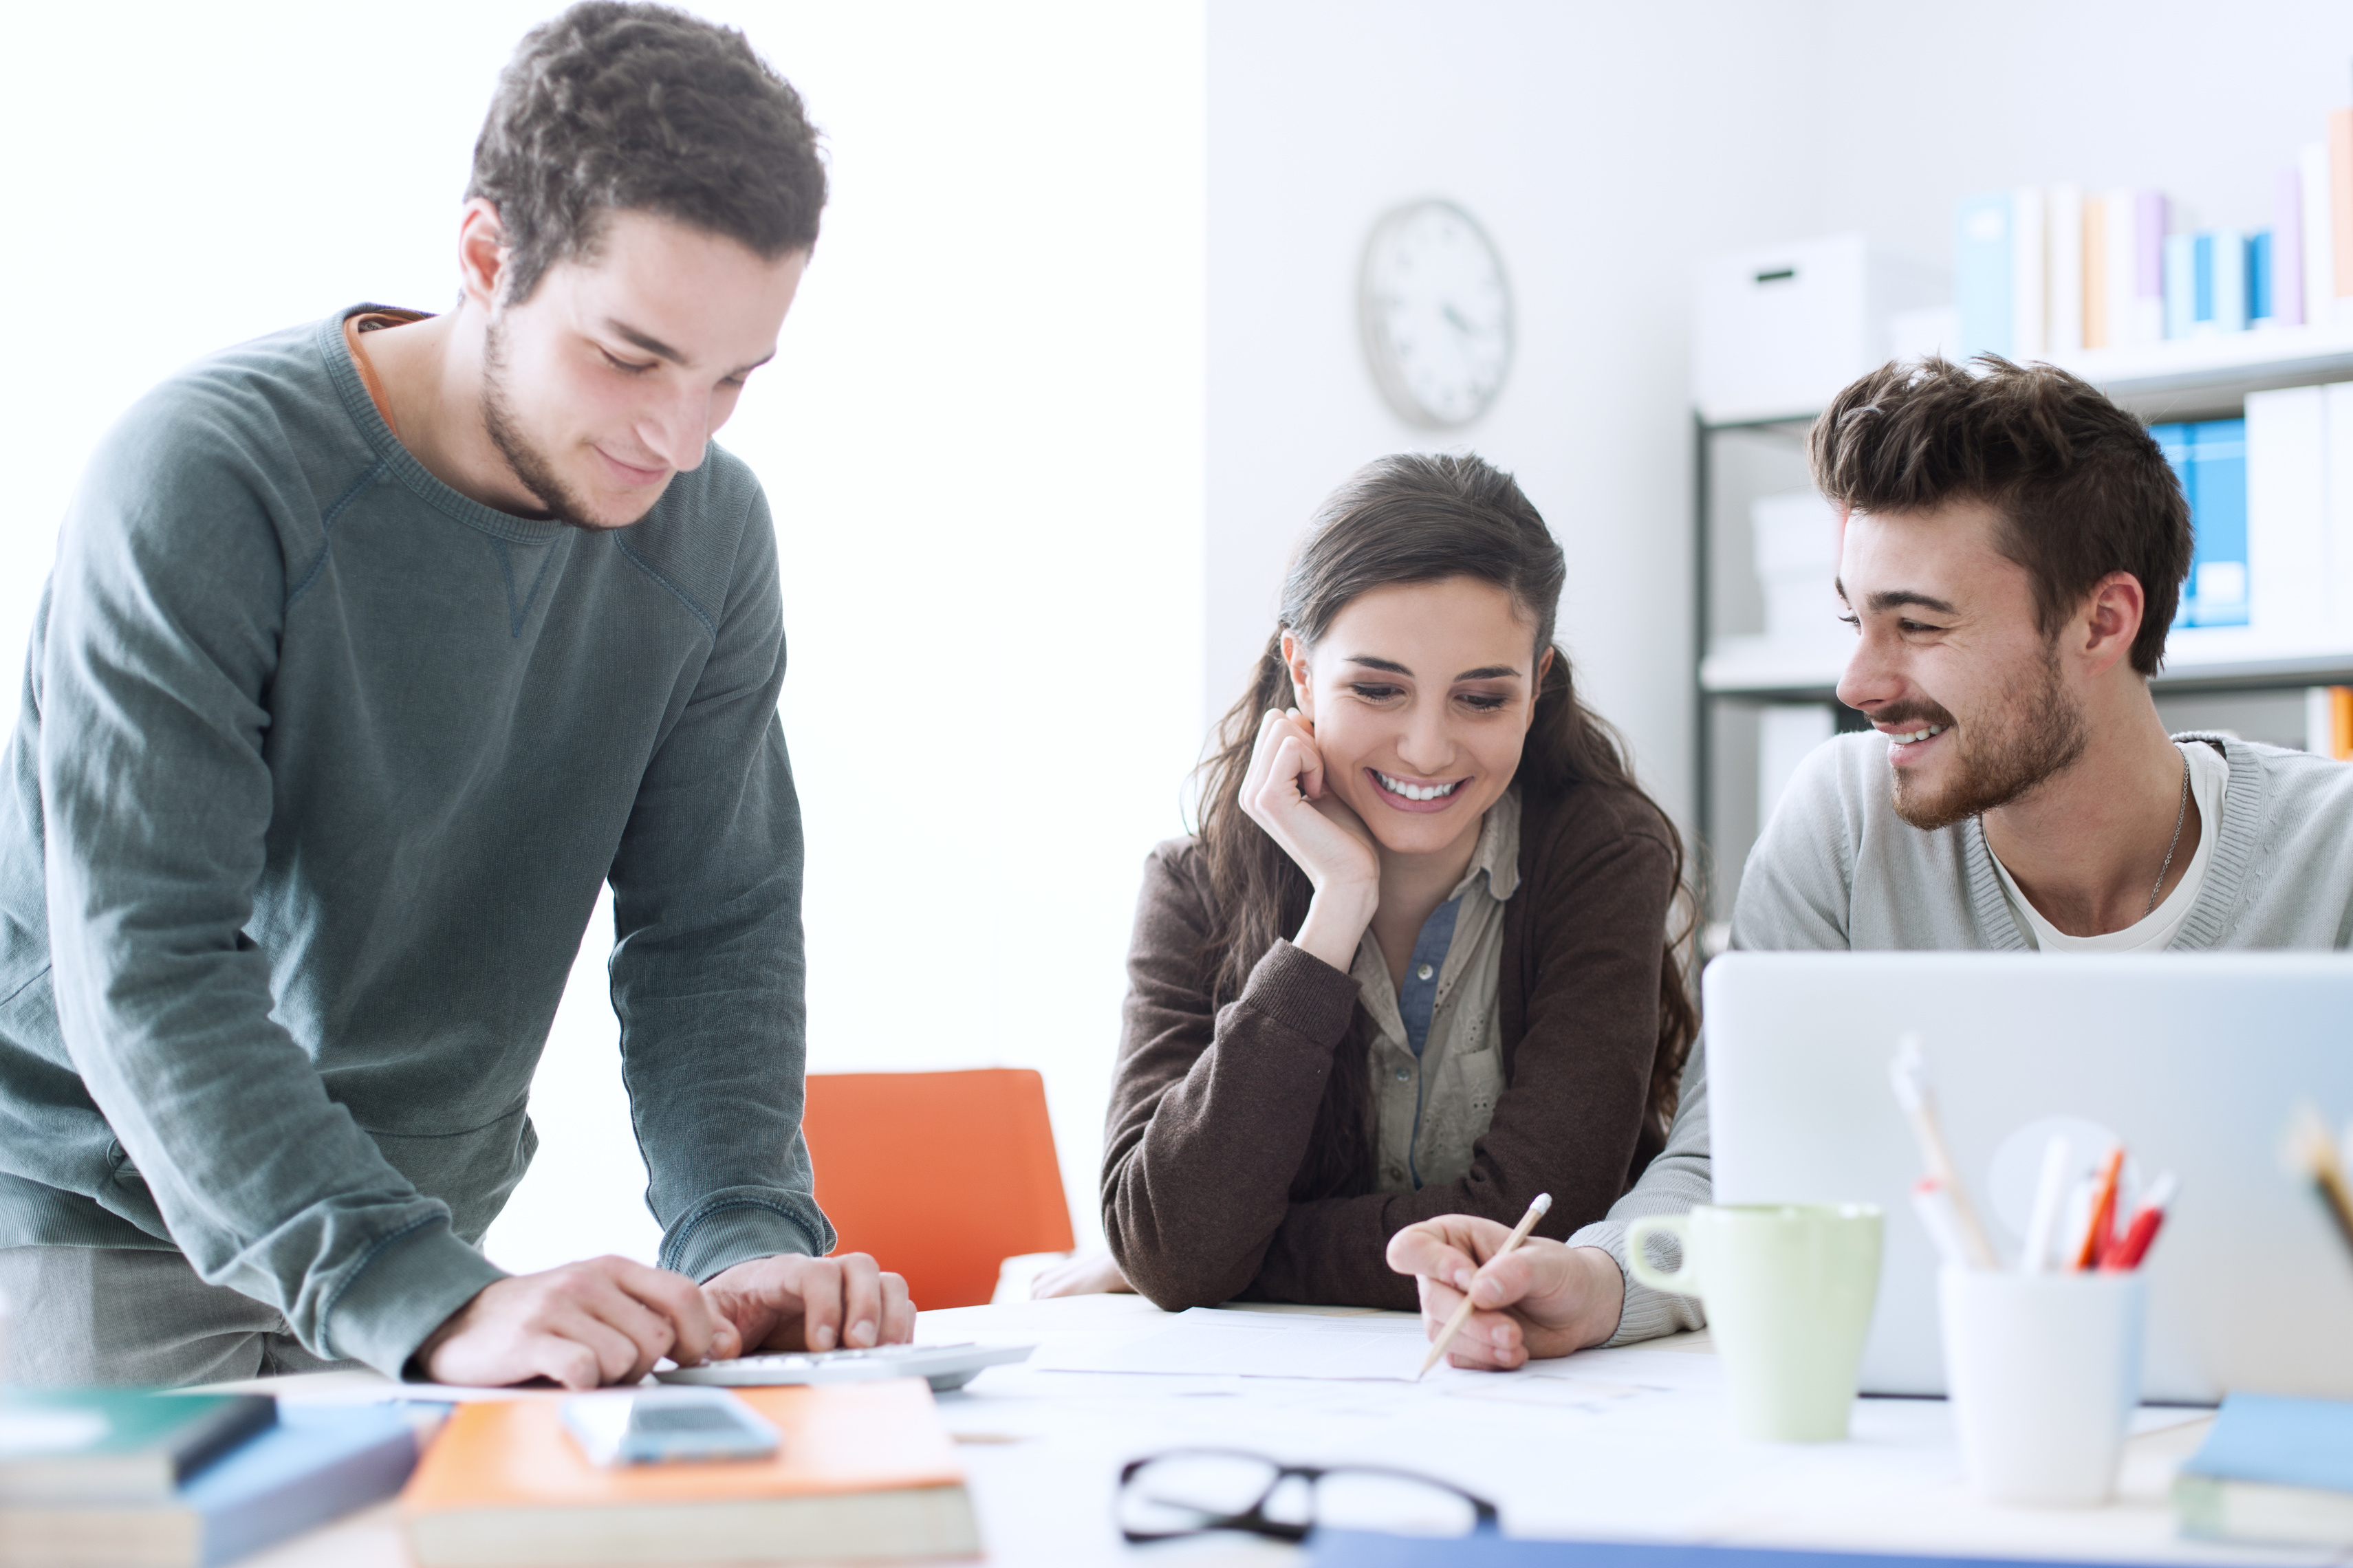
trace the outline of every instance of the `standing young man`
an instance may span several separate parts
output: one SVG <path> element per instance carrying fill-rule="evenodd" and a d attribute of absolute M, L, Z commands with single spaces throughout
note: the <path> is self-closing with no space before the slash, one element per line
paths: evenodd
<path fill-rule="evenodd" d="M 460 300 L 440 317 L 363 307 L 223 353 L 150 393 L 103 443 L 69 516 L 34 638 L 0 829 L 0 1288 L 16 1305 L 16 1373 L 26 1382 L 186 1383 L 344 1361 L 459 1383 L 634 1381 L 657 1360 L 909 1338 L 904 1283 L 860 1255 L 832 1260 L 800 1131 L 804 1036 L 800 821 L 776 706 L 785 665 L 776 542 L 758 482 L 710 440 L 775 342 L 816 238 L 826 178 L 797 96 L 734 34 L 662 7 L 591 0 L 531 33 L 505 70 L 480 142 L 459 234 Z M 510 1279 L 476 1247 L 532 1157 L 528 1085 L 600 885 L 615 889 L 614 1002 L 663 1268 L 608 1258 Z"/>
<path fill-rule="evenodd" d="M 1847 517 L 1838 586 L 1860 638 L 1838 691 L 1874 729 L 1820 746 L 1799 769 L 1746 863 L 1732 921 L 1732 945 L 1746 950 L 2016 950 L 2111 952 L 2226 948 L 2333 949 L 2353 945 L 2353 767 L 2221 734 L 2168 735 L 2148 692 L 2192 556 L 2189 512 L 2179 484 L 2147 429 L 2088 384 L 2059 370 L 1986 359 L 1972 366 L 1893 363 L 1847 387 L 1813 427 L 1811 455 L 1816 485 Z M 1562 1243 L 1531 1243 L 1476 1282 L 1479 1331 L 1458 1339 L 1457 1362 L 1500 1365 L 1698 1325 L 1693 1303 L 1625 1281 L 1625 1223 L 1709 1199 L 1704 1058 L 1695 1050 L 1668 1146 L 1605 1220 Z M 1494 1250 L 1484 1222 L 1456 1215 L 1399 1233 L 1388 1255 L 1398 1270 L 1421 1276 L 1425 1312 L 1451 1312 L 1472 1268 Z M 1899 997 L 1893 1007 L 1934 1006 L 1934 998 Z"/>

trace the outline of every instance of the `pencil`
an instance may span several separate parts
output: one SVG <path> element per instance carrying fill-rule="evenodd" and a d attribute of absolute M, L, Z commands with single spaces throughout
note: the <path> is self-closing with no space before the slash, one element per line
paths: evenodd
<path fill-rule="evenodd" d="M 1926 1069 L 1920 1037 L 1908 1032 L 1899 1039 L 1898 1054 L 1890 1063 L 1890 1078 L 1896 1098 L 1910 1121 L 1928 1174 L 1937 1180 L 1948 1194 L 1957 1228 L 1971 1266 L 1987 1270 L 2000 1268 L 2000 1261 L 1974 1209 L 1945 1138 Z"/>
<path fill-rule="evenodd" d="M 2316 1109 L 2307 1103 L 2298 1107 L 2289 1135 L 2289 1156 L 2312 1184 L 2349 1250 L 2353 1248 L 2353 1198 L 2333 1134 Z"/>
<path fill-rule="evenodd" d="M 1418 1382 L 1443 1355 L 1473 1310 L 1472 1296 L 1466 1290 L 1463 1300 L 1433 1343 L 1416 1374 Z M 1548 1194 L 1540 1194 L 1534 1200 L 1519 1223 L 1494 1256 L 1497 1259 L 1509 1255 L 1524 1242 L 1535 1225 L 1549 1210 L 1551 1200 Z"/>

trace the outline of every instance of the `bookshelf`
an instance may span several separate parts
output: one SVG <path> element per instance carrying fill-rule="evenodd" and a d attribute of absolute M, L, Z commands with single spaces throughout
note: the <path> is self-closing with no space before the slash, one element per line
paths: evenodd
<path fill-rule="evenodd" d="M 1741 868 L 1758 832 L 1758 726 L 1774 705 L 1829 706 L 1837 731 L 1865 728 L 1861 715 L 1837 703 L 1834 692 L 1848 650 L 1833 637 L 1796 643 L 1762 637 L 1762 595 L 1750 564 L 1749 507 L 1757 498 L 1807 487 L 1804 444 L 1815 410 L 1762 413 L 1700 409 L 1694 413 L 1694 813 L 1701 846 L 1701 895 L 1707 922 L 1727 921 Z M 2049 356 L 2051 362 L 2093 383 L 2125 407 L 2150 423 L 2236 416 L 2250 392 L 2353 380 L 2353 322 L 2326 327 L 2281 328 Z M 2242 627 L 2179 628 L 2168 637 L 2167 664 L 2151 687 L 2171 728 L 2230 727 L 2253 740 L 2302 745 L 2306 688 L 2353 683 L 2353 647 L 2287 643 Z"/>

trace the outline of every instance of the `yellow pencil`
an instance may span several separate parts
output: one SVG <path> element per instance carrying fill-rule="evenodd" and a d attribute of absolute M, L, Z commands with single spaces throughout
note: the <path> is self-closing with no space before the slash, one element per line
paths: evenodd
<path fill-rule="evenodd" d="M 1416 1376 L 1417 1382 L 1441 1358 L 1473 1310 L 1472 1299 L 1467 1291 L 1462 1301 L 1432 1344 Z M 1540 1194 L 1534 1200 L 1520 1222 L 1495 1255 L 1497 1258 L 1509 1255 L 1522 1244 L 1537 1222 L 1549 1209 L 1552 1201 L 1548 1194 Z"/>
<path fill-rule="evenodd" d="M 2289 1134 L 2289 1156 L 2314 1186 L 2348 1249 L 2353 1249 L 2353 1187 L 2349 1187 L 2334 1135 L 2316 1107 L 2308 1103 L 2298 1106 Z"/>

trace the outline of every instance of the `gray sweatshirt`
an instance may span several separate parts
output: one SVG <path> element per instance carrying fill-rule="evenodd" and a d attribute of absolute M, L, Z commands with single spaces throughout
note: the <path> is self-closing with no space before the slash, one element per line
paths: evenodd
<path fill-rule="evenodd" d="M 232 349 L 174 377 L 138 403 L 100 447 L 66 521 L 35 632 L 0 804 L 0 1244 L 179 1248 L 202 1276 L 280 1309 L 307 1348 L 396 1373 L 426 1333 L 498 1274 L 475 1246 L 530 1163 L 529 1084 L 601 883 L 616 889 L 611 992 L 663 1265 L 702 1279 L 753 1256 L 828 1248 L 800 1129 L 804 1005 L 799 814 L 776 706 L 785 665 L 776 540 L 757 481 L 717 447 L 633 527 L 595 533 L 488 510 L 437 481 L 391 435 L 350 359 L 338 317 Z"/>
<path fill-rule="evenodd" d="M 1884 738 L 1861 732 L 1820 746 L 1798 769 L 1746 863 L 1734 910 L 1730 945 L 1744 950 L 2018 950 L 2034 946 L 2006 900 L 1978 820 L 1927 833 L 1895 816 Z M 2175 737 L 2219 746 L 2231 773 L 2204 881 L 2172 948 L 2337 949 L 2353 945 L 2353 768 L 2309 753 L 2194 732 Z M 1704 1049 L 1695 1049 L 1684 1077 L 1684 1095 L 1665 1149 L 1603 1220 L 1573 1235 L 1571 1244 L 1604 1247 L 1625 1267 L 1625 1226 L 1639 1215 L 1682 1212 L 1711 1196 Z M 1649 1289 L 1630 1279 L 1617 1344 L 1699 1325 L 1704 1320 L 1695 1302 Z"/>

